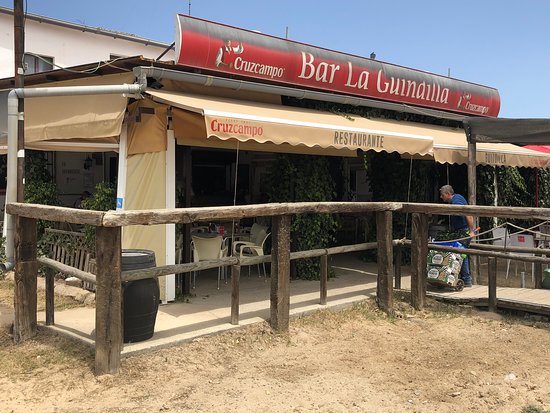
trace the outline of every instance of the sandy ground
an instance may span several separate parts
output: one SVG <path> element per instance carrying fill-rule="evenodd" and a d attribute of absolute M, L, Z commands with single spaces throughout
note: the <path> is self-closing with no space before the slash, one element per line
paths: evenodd
<path fill-rule="evenodd" d="M 5 327 L 0 332 L 0 412 L 380 412 L 522 412 L 541 413 L 550 410 L 550 325 L 541 321 L 503 317 L 464 308 L 448 307 L 431 301 L 429 310 L 415 312 L 407 304 L 397 303 L 399 311 L 394 318 L 381 313 L 370 301 L 339 312 L 325 311 L 292 321 L 289 334 L 275 334 L 266 323 L 215 336 L 198 339 L 188 344 L 124 359 L 120 375 L 95 377 L 93 373 L 93 356 L 90 350 L 79 344 L 43 331 L 33 341 L 17 346 L 13 345 Z"/>

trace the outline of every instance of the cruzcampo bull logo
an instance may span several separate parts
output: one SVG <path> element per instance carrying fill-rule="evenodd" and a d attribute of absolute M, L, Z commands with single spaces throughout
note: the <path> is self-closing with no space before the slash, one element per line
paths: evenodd
<path fill-rule="evenodd" d="M 254 76 L 260 76 L 272 79 L 277 78 L 282 78 L 284 75 L 284 68 L 272 65 L 266 64 L 251 60 L 246 60 L 245 55 L 245 48 L 242 42 L 228 39 L 223 42 L 216 55 L 215 64 L 217 68 L 223 68 Z"/>
<path fill-rule="evenodd" d="M 216 67 L 221 68 L 225 67 L 231 69 L 234 67 L 236 56 L 242 54 L 244 51 L 243 43 L 234 41 L 228 39 L 224 41 L 224 43 L 219 49 L 217 53 L 215 63 Z"/>

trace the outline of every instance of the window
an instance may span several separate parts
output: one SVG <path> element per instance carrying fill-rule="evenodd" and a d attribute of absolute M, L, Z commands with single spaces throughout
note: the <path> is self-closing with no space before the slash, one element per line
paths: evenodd
<path fill-rule="evenodd" d="M 53 69 L 53 57 L 49 57 L 32 54 L 24 54 L 25 74 L 30 74 L 48 71 Z"/>

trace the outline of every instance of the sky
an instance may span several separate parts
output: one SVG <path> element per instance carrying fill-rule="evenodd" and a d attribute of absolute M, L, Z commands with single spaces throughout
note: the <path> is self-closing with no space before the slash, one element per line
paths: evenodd
<path fill-rule="evenodd" d="M 145 38 L 170 43 L 175 40 L 175 17 L 177 13 L 188 14 L 192 16 L 280 37 L 288 35 L 289 39 L 342 52 L 368 57 L 374 51 L 378 60 L 455 78 L 496 88 L 500 93 L 501 107 L 499 117 L 520 118 L 550 118 L 550 0 L 383 0 L 279 0 L 275 1 L 261 0 L 108 0 L 26 0 L 27 12 L 79 24 L 133 34 Z M 13 8 L 13 0 L 0 0 L 0 6 Z"/>

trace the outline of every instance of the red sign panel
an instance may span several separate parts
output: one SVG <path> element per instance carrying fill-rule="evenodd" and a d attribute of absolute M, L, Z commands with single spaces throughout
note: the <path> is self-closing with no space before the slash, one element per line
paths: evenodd
<path fill-rule="evenodd" d="M 176 59 L 178 64 L 275 82 L 364 97 L 480 116 L 497 117 L 500 107 L 500 98 L 496 89 L 404 67 L 312 46 L 182 15 L 177 15 Z"/>

